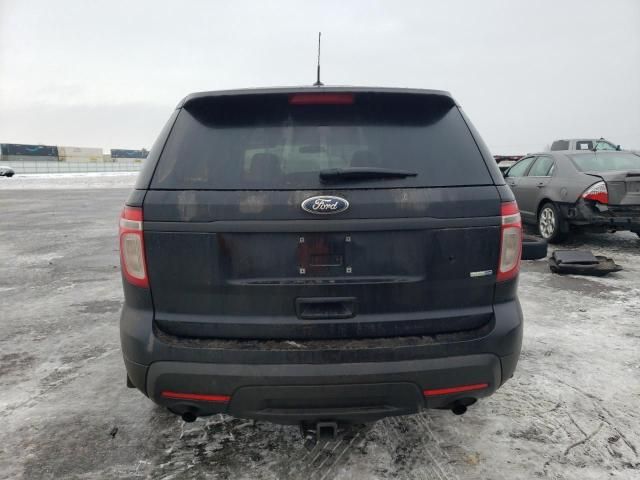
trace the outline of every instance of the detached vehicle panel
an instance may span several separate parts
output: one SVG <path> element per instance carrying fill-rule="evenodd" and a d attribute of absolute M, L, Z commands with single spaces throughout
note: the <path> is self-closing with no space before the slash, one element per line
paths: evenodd
<path fill-rule="evenodd" d="M 521 346 L 522 316 L 516 293 L 521 245 L 521 220 L 511 194 L 489 152 L 452 98 L 444 91 L 325 87 L 212 92 L 191 95 L 181 102 L 152 149 L 121 218 L 121 244 L 125 299 L 121 323 L 121 338 L 129 382 L 156 402 L 189 419 L 217 412 L 284 423 L 329 421 L 356 422 L 415 412 L 425 407 L 461 409 L 495 390 L 513 374 Z"/>
<path fill-rule="evenodd" d="M 600 231 L 628 230 L 640 233 L 640 156 L 631 152 L 622 151 L 572 152 L 545 152 L 526 156 L 506 172 L 506 180 L 515 195 L 524 221 L 536 224 L 542 237 L 553 243 L 564 241 L 572 227 Z"/>

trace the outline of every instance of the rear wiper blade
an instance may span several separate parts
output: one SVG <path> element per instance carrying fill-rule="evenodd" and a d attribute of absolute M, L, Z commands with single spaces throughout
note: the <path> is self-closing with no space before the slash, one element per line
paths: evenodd
<path fill-rule="evenodd" d="M 319 172 L 320 179 L 324 181 L 337 180 L 357 180 L 393 178 L 400 178 L 413 177 L 417 176 L 418 173 L 402 170 L 368 167 L 351 167 L 347 168 L 326 169 Z"/>

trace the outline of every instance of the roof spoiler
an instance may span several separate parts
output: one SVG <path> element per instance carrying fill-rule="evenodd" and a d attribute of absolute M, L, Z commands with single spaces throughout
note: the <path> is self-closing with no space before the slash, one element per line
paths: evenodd
<path fill-rule="evenodd" d="M 300 93 L 350 93 L 393 94 L 416 95 L 428 95 L 449 98 L 453 106 L 457 104 L 449 92 L 440 90 L 400 88 L 373 87 L 278 87 L 274 88 L 266 88 L 244 89 L 201 92 L 192 93 L 181 100 L 175 108 L 185 107 L 202 99 L 209 98 L 260 95 L 288 95 Z"/>

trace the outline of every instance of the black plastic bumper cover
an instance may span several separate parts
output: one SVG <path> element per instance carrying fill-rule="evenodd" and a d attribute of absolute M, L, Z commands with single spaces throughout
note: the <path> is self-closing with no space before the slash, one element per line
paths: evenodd
<path fill-rule="evenodd" d="M 479 398 L 491 394 L 513 374 L 519 356 L 522 338 L 522 313 L 517 300 L 494 305 L 495 319 L 489 327 L 475 335 L 386 339 L 376 339 L 370 346 L 364 340 L 331 348 L 332 342 L 304 345 L 287 348 L 270 345 L 263 349 L 246 342 L 213 342 L 208 346 L 188 341 L 172 341 L 152 328 L 152 322 L 141 318 L 142 311 L 124 308 L 121 323 L 121 338 L 127 372 L 132 382 L 155 402 L 181 414 L 189 410 L 200 415 L 227 413 L 237 417 L 261 419 L 282 423 L 325 420 L 351 422 L 367 422 L 388 416 L 413 413 L 425 408 L 443 408 L 460 399 Z M 163 398 L 162 391 L 225 395 L 231 396 L 228 403 L 200 402 Z M 486 383 L 488 387 L 468 392 L 424 397 L 423 390 Z"/>

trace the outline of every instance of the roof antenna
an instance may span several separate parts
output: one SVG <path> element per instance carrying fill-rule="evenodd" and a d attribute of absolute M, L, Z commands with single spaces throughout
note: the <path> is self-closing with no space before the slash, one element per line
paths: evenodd
<path fill-rule="evenodd" d="M 317 71 L 317 79 L 313 86 L 319 87 L 325 85 L 321 82 L 320 77 L 320 63 L 321 43 L 321 32 L 319 32 L 318 37 L 318 50 Z"/>

